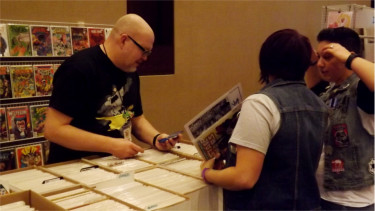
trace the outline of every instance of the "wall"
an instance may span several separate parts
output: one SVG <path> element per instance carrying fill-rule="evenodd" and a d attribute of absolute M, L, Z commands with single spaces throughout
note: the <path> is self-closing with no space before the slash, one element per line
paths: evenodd
<path fill-rule="evenodd" d="M 184 124 L 238 82 L 242 84 L 244 96 L 247 96 L 257 91 L 261 86 L 258 81 L 259 74 L 258 59 L 258 54 L 261 44 L 272 32 L 284 28 L 293 28 L 309 37 L 313 45 L 316 45 L 315 38 L 321 27 L 322 5 L 351 4 L 355 3 L 370 6 L 370 0 L 350 1 L 346 0 L 336 1 L 290 1 L 254 1 L 227 0 L 213 1 L 198 1 L 176 0 L 174 5 L 175 11 L 175 75 L 161 76 L 145 76 L 141 77 L 142 98 L 146 117 L 161 131 L 168 132 L 182 129 Z M 81 21 L 89 23 L 111 24 L 126 11 L 126 3 L 122 1 L 98 1 L 0 1 L 1 12 L 0 19 L 7 19 L 74 22 Z"/>

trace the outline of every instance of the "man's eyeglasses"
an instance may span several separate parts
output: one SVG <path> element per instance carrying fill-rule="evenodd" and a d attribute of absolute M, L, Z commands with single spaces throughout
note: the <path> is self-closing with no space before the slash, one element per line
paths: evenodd
<path fill-rule="evenodd" d="M 149 56 L 152 52 L 153 51 L 147 50 L 143 47 L 137 42 L 129 35 L 128 36 L 137 47 L 143 52 L 143 56 Z"/>

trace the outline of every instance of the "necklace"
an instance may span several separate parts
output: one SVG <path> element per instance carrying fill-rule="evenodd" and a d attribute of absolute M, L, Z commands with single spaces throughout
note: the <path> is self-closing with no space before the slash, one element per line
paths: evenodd
<path fill-rule="evenodd" d="M 105 55 L 108 57 L 106 49 L 104 44 L 103 42 L 103 47 Z"/>

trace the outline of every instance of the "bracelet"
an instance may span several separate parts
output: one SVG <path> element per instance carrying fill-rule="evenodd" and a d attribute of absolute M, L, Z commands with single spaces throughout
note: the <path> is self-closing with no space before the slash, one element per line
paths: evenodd
<path fill-rule="evenodd" d="M 155 135 L 153 139 L 153 145 L 156 149 L 156 141 L 158 136 L 162 134 L 159 133 Z"/>
<path fill-rule="evenodd" d="M 346 68 L 350 70 L 352 70 L 351 68 L 351 64 L 354 58 L 358 57 L 360 56 L 354 53 L 351 53 L 347 59 L 345 63 Z"/>
<path fill-rule="evenodd" d="M 209 184 L 211 183 L 206 180 L 205 173 L 209 168 L 204 168 L 202 171 L 201 175 L 205 183 Z"/>

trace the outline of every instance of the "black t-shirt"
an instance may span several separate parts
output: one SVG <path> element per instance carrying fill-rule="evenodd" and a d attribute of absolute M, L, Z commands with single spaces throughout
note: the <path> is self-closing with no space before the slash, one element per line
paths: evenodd
<path fill-rule="evenodd" d="M 139 116 L 143 114 L 140 93 L 140 83 L 138 73 L 126 73 L 116 67 L 101 50 L 99 46 L 90 48 L 80 51 L 69 58 L 61 65 L 54 75 L 53 88 L 53 92 L 50 101 L 50 106 L 59 111 L 73 118 L 71 125 L 84 130 L 112 137 L 122 137 L 122 132 L 119 130 L 110 130 L 111 120 L 102 117 L 111 117 L 124 114 L 131 117 L 135 116 Z M 72 150 L 53 143 L 51 143 L 50 152 L 48 163 L 58 162 L 75 159 L 99 153 L 85 152 Z"/>

